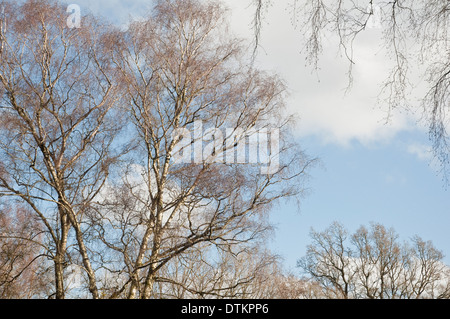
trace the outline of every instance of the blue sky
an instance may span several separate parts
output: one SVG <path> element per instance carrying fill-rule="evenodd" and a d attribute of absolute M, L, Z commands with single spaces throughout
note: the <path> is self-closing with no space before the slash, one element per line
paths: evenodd
<path fill-rule="evenodd" d="M 299 140 L 309 153 L 319 155 L 323 165 L 312 170 L 310 183 L 311 193 L 305 197 L 299 210 L 294 205 L 281 205 L 272 217 L 278 227 L 275 239 L 271 244 L 284 256 L 286 266 L 295 271 L 296 259 L 304 254 L 309 240 L 308 234 L 312 226 L 316 230 L 323 230 L 336 220 L 346 226 L 350 231 L 354 231 L 361 225 L 367 225 L 371 222 L 376 222 L 395 229 L 402 240 L 407 240 L 416 234 L 427 240 L 432 240 L 433 244 L 446 254 L 445 262 L 450 264 L 450 251 L 448 226 L 450 222 L 449 206 L 450 208 L 449 192 L 444 188 L 441 177 L 429 166 L 427 162 L 408 152 L 407 147 L 409 141 L 426 140 L 420 133 L 400 133 L 390 142 L 378 146 L 368 147 L 355 142 L 349 147 L 342 147 L 332 144 L 324 145 L 317 137 L 309 137 Z"/>
<path fill-rule="evenodd" d="M 275 209 L 271 219 L 278 226 L 271 246 L 284 257 L 286 267 L 296 272 L 295 261 L 303 255 L 309 240 L 308 236 L 311 226 L 320 231 L 335 221 L 340 221 L 351 231 L 372 221 L 394 228 L 404 241 L 416 234 L 427 240 L 431 240 L 446 255 L 445 262 L 450 264 L 450 190 L 446 189 L 429 152 L 429 143 L 425 124 L 419 120 L 418 113 L 395 110 L 391 113 L 390 121 L 386 124 L 387 106 L 377 102 L 381 82 L 385 79 L 390 64 L 380 47 L 380 30 L 368 30 L 355 45 L 354 85 L 351 91 L 345 96 L 347 61 L 338 53 L 336 39 L 332 37 L 326 38 L 319 72 L 314 72 L 307 66 L 301 52 L 301 33 L 291 25 L 291 15 L 286 1 L 274 1 L 267 14 L 263 29 L 261 46 L 257 60 L 260 67 L 279 73 L 289 87 L 288 111 L 298 114 L 299 120 L 296 130 L 296 138 L 310 156 L 319 157 L 322 165 L 312 170 L 308 185 L 311 191 L 302 201 L 301 210 L 291 203 L 281 204 Z M 118 23 L 126 23 L 129 16 L 138 18 L 152 5 L 152 0 L 131 0 L 125 1 L 99 0 L 92 2 L 87 0 L 69 1 L 64 2 L 79 4 L 83 11 L 87 8 Z M 251 38 L 252 7 L 249 0 L 224 0 L 225 4 L 232 10 L 230 16 L 231 29 L 239 36 Z M 421 95 L 422 82 L 419 77 L 416 81 L 417 87 L 411 94 L 412 101 Z"/>

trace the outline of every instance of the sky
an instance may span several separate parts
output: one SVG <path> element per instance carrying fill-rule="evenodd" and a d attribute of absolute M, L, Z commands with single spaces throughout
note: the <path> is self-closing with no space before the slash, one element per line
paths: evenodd
<path fill-rule="evenodd" d="M 419 119 L 420 112 L 398 110 L 391 113 L 387 122 L 387 106 L 377 102 L 380 86 L 389 69 L 389 63 L 380 45 L 380 31 L 375 28 L 366 31 L 355 44 L 354 86 L 346 94 L 348 61 L 338 52 L 336 39 L 332 37 L 325 39 L 323 52 L 317 72 L 305 64 L 305 58 L 302 54 L 302 33 L 291 24 L 292 15 L 287 1 L 272 1 L 272 5 L 266 13 L 256 62 L 259 67 L 279 74 L 286 82 L 290 95 L 287 101 L 288 111 L 297 115 L 299 119 L 295 129 L 295 138 L 308 155 L 320 158 L 320 164 L 310 171 L 307 195 L 302 199 L 300 207 L 291 202 L 281 203 L 275 207 L 271 218 L 277 229 L 269 246 L 283 257 L 285 267 L 295 273 L 300 273 L 295 262 L 305 254 L 311 228 L 322 231 L 334 221 L 339 221 L 352 232 L 360 226 L 375 222 L 394 228 L 402 240 L 409 240 L 414 234 L 430 241 L 445 254 L 444 262 L 450 265 L 450 189 L 446 188 L 430 149 L 426 125 Z M 64 0 L 65 3 L 78 4 L 81 8 L 106 17 L 116 23 L 125 25 L 129 17 L 138 18 L 151 8 L 152 0 Z M 250 0 L 223 0 L 224 4 L 230 8 L 230 24 L 232 32 L 251 41 L 253 35 L 251 27 L 253 10 Z M 422 81 L 418 77 L 416 90 L 411 93 L 420 98 Z"/>

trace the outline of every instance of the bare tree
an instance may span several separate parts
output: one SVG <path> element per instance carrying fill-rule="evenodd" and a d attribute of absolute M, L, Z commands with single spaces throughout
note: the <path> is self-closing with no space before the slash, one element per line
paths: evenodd
<path fill-rule="evenodd" d="M 413 261 L 409 263 L 408 271 L 406 276 L 407 282 L 411 292 L 409 296 L 416 298 L 421 298 L 450 299 L 450 269 L 442 263 L 443 253 L 435 248 L 431 242 L 422 240 L 420 237 L 416 236 L 412 240 L 412 247 L 410 248 L 410 252 L 413 257 Z"/>
<path fill-rule="evenodd" d="M 321 287 L 316 281 L 303 278 L 300 278 L 289 271 L 283 269 L 281 261 L 274 262 L 257 273 L 256 274 L 256 279 L 249 283 L 249 287 L 247 289 L 249 293 L 247 296 L 248 298 L 265 299 L 317 299 L 323 297 Z"/>
<path fill-rule="evenodd" d="M 42 254 L 43 234 L 39 223 L 30 211 L 18 205 L 14 206 L 5 204 L 0 207 L 0 298 L 19 299 L 38 297 L 42 297 L 46 292 L 48 284 L 46 281 L 46 277 L 42 275 L 41 270 L 45 266 L 46 256 Z"/>
<path fill-rule="evenodd" d="M 299 198 L 308 167 L 315 162 L 305 156 L 289 136 L 292 119 L 283 112 L 285 87 L 279 78 L 248 65 L 242 42 L 230 36 L 227 29 L 225 10 L 216 2 L 160 0 L 146 20 L 131 23 L 126 31 L 118 31 L 90 15 L 83 16 L 81 28 L 73 28 L 67 24 L 67 14 L 63 6 L 52 0 L 29 0 L 19 4 L 2 0 L 0 20 L 0 197 L 5 203 L 16 201 L 30 219 L 18 218 L 18 228 L 11 228 L 5 218 L 1 236 L 4 244 L 5 262 L 2 274 L 5 284 L 26 280 L 37 260 L 45 260 L 39 267 L 39 277 L 53 284 L 51 291 L 43 290 L 48 297 L 63 298 L 71 295 L 71 281 L 77 281 L 75 297 L 110 298 L 143 298 L 176 296 L 215 297 L 255 296 L 257 282 L 262 285 L 263 274 L 276 257 L 262 250 L 258 252 L 271 228 L 267 216 L 276 200 L 289 197 Z M 20 251 L 27 252 L 17 260 L 13 253 Z M 28 278 L 36 285 L 39 278 Z"/>
<path fill-rule="evenodd" d="M 113 297 L 126 293 L 128 298 L 148 298 L 155 295 L 168 280 L 164 275 L 172 262 L 187 260 L 189 254 L 200 254 L 200 247 L 215 246 L 218 252 L 238 254 L 250 241 L 261 237 L 269 227 L 265 217 L 273 202 L 281 198 L 297 196 L 303 191 L 301 185 L 307 168 L 313 161 L 308 160 L 295 144 L 289 142 L 289 125 L 292 120 L 283 114 L 284 85 L 277 77 L 252 68 L 246 64 L 242 42 L 227 35 L 225 10 L 216 2 L 158 0 L 150 16 L 144 21 L 133 22 L 126 32 L 115 32 L 110 35 L 118 43 L 110 48 L 128 94 L 127 100 L 131 102 L 129 110 L 134 125 L 139 149 L 119 178 L 98 199 L 98 205 L 92 205 L 91 219 L 105 250 L 100 256 L 106 273 L 114 277 Z M 214 286 L 225 287 L 229 284 L 207 285 L 206 293 L 218 292 Z M 175 282 L 176 276 L 170 279 L 170 285 L 183 286 L 183 281 Z M 259 135 L 259 148 L 254 152 L 255 143 L 250 140 Z M 189 286 L 188 292 L 203 290 Z M 220 271 L 216 276 L 225 279 Z"/>
<path fill-rule="evenodd" d="M 362 296 L 372 299 L 378 299 L 395 298 L 397 295 L 402 296 L 404 288 L 406 288 L 404 280 L 401 276 L 404 269 L 406 269 L 410 255 L 408 250 L 401 247 L 397 241 L 398 236 L 393 229 L 386 230 L 384 226 L 377 224 L 373 224 L 370 231 L 362 226 L 352 237 L 353 244 L 356 248 L 357 261 L 357 274 L 360 284 L 359 288 L 363 290 Z"/>
<path fill-rule="evenodd" d="M 260 249 L 261 242 L 247 245 L 247 249 L 236 253 L 231 251 L 217 250 L 212 244 L 204 244 L 197 247 L 184 254 L 177 256 L 160 272 L 155 289 L 155 297 L 162 298 L 257 298 L 264 287 L 271 288 L 267 285 L 274 273 L 272 269 L 279 263 L 278 257 L 265 250 Z"/>
<path fill-rule="evenodd" d="M 299 266 L 314 280 L 318 281 L 322 287 L 324 294 L 327 298 L 358 298 L 379 299 L 448 298 L 450 290 L 449 267 L 442 263 L 443 254 L 433 246 L 431 242 L 426 242 L 416 236 L 412 239 L 411 244 L 399 244 L 398 236 L 393 229 L 387 229 L 379 224 L 372 224 L 369 230 L 363 226 L 356 231 L 347 242 L 347 232 L 342 225 L 335 223 L 323 232 L 310 232 L 314 242 L 308 247 L 306 256 L 299 260 Z"/>
<path fill-rule="evenodd" d="M 102 34 L 109 29 L 91 16 L 83 16 L 83 27 L 69 29 L 66 23 L 67 14 L 63 6 L 51 0 L 29 0 L 19 5 L 9 1 L 1 3 L 2 12 L 0 18 L 0 85 L 1 89 L 0 122 L 0 160 L 2 164 L 2 173 L 0 177 L 0 195 L 20 199 L 37 217 L 45 233 L 46 249 L 45 253 L 53 260 L 55 284 L 54 293 L 55 298 L 64 298 L 66 292 L 64 271 L 71 263 L 78 263 L 83 269 L 88 278 L 88 288 L 93 298 L 98 298 L 95 270 L 90 260 L 90 253 L 85 241 L 85 229 L 83 221 L 86 208 L 101 189 L 108 175 L 110 165 L 114 162 L 111 146 L 120 120 L 113 108 L 117 100 L 117 92 Z"/>
<path fill-rule="evenodd" d="M 326 295 L 331 298 L 342 298 L 346 299 L 350 297 L 354 287 L 354 278 L 355 274 L 352 261 L 353 253 L 347 246 L 348 233 L 341 224 L 335 222 L 327 229 L 323 232 L 315 232 L 313 229 L 310 234 L 313 241 L 307 248 L 307 252 L 306 256 L 299 260 L 298 265 L 300 267 L 315 280 L 317 280 L 326 291 Z"/>
<path fill-rule="evenodd" d="M 450 5 L 447 0 L 400 0 L 388 1 L 358 0 L 354 1 L 330 0 L 291 0 L 290 5 L 293 24 L 300 30 L 305 40 L 304 51 L 308 61 L 316 70 L 323 50 L 323 39 L 329 36 L 336 36 L 339 41 L 339 47 L 349 62 L 349 89 L 353 81 L 352 69 L 357 62 L 354 43 L 357 39 L 368 35 L 368 29 L 375 28 L 380 30 L 387 56 L 392 65 L 384 83 L 381 83 L 380 100 L 391 110 L 397 108 L 409 109 L 415 101 L 411 100 L 412 92 L 417 92 L 417 73 L 426 83 L 426 92 L 420 97 L 423 116 L 429 126 L 429 134 L 436 155 L 443 165 L 443 173 L 448 167 L 450 150 L 449 141 L 449 119 L 450 75 L 449 41 Z M 262 14 L 272 1 L 268 0 L 255 0 L 255 32 L 256 44 L 260 41 L 260 34 L 264 19 Z"/>

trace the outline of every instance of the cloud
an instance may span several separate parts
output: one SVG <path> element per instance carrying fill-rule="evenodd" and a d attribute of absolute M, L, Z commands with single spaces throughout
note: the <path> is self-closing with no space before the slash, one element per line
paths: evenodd
<path fill-rule="evenodd" d="M 302 42 L 300 31 L 295 29 L 291 23 L 291 12 L 285 4 L 271 6 L 266 17 L 267 24 L 263 28 L 258 61 L 263 68 L 276 71 L 285 79 L 291 94 L 288 101 L 289 111 L 297 114 L 300 119 L 296 133 L 301 137 L 311 135 L 319 136 L 323 142 L 347 145 L 356 140 L 364 144 L 388 141 L 403 131 L 420 129 L 416 124 L 416 120 L 410 113 L 393 111 L 389 115 L 387 105 L 377 105 L 378 97 L 381 91 L 381 85 L 389 73 L 389 62 L 379 48 L 381 44 L 379 30 L 369 30 L 360 41 L 355 42 L 355 59 L 356 63 L 353 67 L 354 84 L 350 92 L 345 93 L 348 83 L 348 60 L 338 52 L 339 43 L 337 38 L 331 37 L 324 39 L 323 53 L 319 62 L 320 69 L 316 74 L 310 66 L 305 66 L 305 56 L 301 54 Z M 236 32 L 248 37 L 252 37 L 251 26 L 252 10 L 245 1 L 227 1 L 233 9 L 232 26 Z M 390 121 L 385 120 L 389 117 Z"/>
<path fill-rule="evenodd" d="M 408 145 L 407 150 L 408 153 L 416 157 L 419 161 L 427 163 L 430 169 L 434 172 L 441 172 L 443 168 L 442 163 L 437 156 L 431 145 L 422 143 L 412 143 Z"/>
<path fill-rule="evenodd" d="M 353 69 L 354 87 L 347 95 L 344 94 L 348 81 L 348 60 L 337 53 L 338 43 L 335 38 L 324 39 L 324 48 L 319 65 L 321 69 L 316 74 L 309 66 L 305 66 L 304 57 L 301 53 L 302 38 L 299 30 L 295 29 L 291 23 L 292 13 L 287 5 L 278 3 L 272 5 L 267 11 L 261 39 L 261 47 L 258 54 L 258 63 L 261 68 L 276 71 L 286 82 L 290 92 L 288 103 L 289 112 L 296 114 L 300 119 L 295 133 L 301 137 L 312 135 L 320 137 L 323 142 L 347 145 L 354 141 L 366 144 L 388 141 L 402 131 L 416 129 L 413 118 L 405 113 L 393 113 L 390 122 L 386 124 L 387 106 L 376 107 L 377 97 L 380 91 L 380 84 L 384 81 L 389 69 L 384 53 L 379 51 L 379 31 L 371 30 L 355 44 L 356 62 Z M 87 0 L 74 1 L 83 8 L 88 8 L 96 14 L 100 14 L 121 25 L 126 25 L 129 17 L 138 18 L 147 12 L 154 2 L 146 0 L 127 1 L 109 0 L 99 0 L 94 2 Z M 254 9 L 248 1 L 228 0 L 223 3 L 232 11 L 229 15 L 232 31 L 239 36 L 247 38 L 249 42 L 253 40 L 252 24 Z M 72 0 L 64 0 L 72 4 Z"/>
<path fill-rule="evenodd" d="M 433 151 L 431 147 L 431 146 L 423 144 L 415 143 L 410 145 L 409 145 L 407 149 L 408 153 L 415 155 L 419 160 L 429 162 L 433 159 Z"/>

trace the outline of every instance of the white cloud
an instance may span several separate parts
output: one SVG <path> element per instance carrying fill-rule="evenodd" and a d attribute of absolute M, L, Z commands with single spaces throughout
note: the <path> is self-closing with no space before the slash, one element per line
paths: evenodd
<path fill-rule="evenodd" d="M 285 3 L 271 6 L 266 19 L 269 24 L 264 26 L 258 59 L 261 67 L 277 71 L 286 81 L 291 93 L 288 103 L 290 111 L 298 114 L 300 121 L 296 133 L 301 136 L 317 135 L 325 142 L 346 145 L 355 140 L 365 144 L 390 140 L 401 131 L 417 129 L 414 119 L 410 113 L 391 112 L 390 121 L 386 123 L 388 109 L 386 105 L 376 106 L 382 83 L 386 78 L 389 68 L 384 52 L 380 52 L 379 30 L 369 30 L 366 37 L 355 43 L 355 64 L 353 69 L 354 83 L 352 90 L 346 95 L 345 90 L 348 83 L 347 73 L 349 64 L 347 59 L 339 54 L 337 49 L 339 44 L 335 38 L 325 39 L 323 53 L 319 62 L 320 71 L 316 74 L 310 66 L 305 66 L 304 56 L 300 53 L 302 38 L 299 30 L 295 30 L 291 23 L 291 15 Z M 246 1 L 231 0 L 226 2 L 234 8 L 232 23 L 235 30 L 245 36 L 252 37 L 250 26 L 253 12 Z"/>
<path fill-rule="evenodd" d="M 433 151 L 431 147 L 431 146 L 423 144 L 415 143 L 410 145 L 409 145 L 407 149 L 408 153 L 415 155 L 419 160 L 429 162 L 432 160 L 433 156 Z"/>
<path fill-rule="evenodd" d="M 426 144 L 422 143 L 412 143 L 408 145 L 407 150 L 408 153 L 414 156 L 420 161 L 427 163 L 431 170 L 435 172 L 440 172 L 442 169 L 442 162 L 437 158 L 435 153 L 431 145 Z"/>
<path fill-rule="evenodd" d="M 321 69 L 316 75 L 310 67 L 305 65 L 304 57 L 301 53 L 302 34 L 291 23 L 292 14 L 287 3 L 273 3 L 266 13 L 258 59 L 258 63 L 262 68 L 276 71 L 286 81 L 291 94 L 288 101 L 289 111 L 297 114 L 300 119 L 296 132 L 300 136 L 317 135 L 325 142 L 346 145 L 356 140 L 364 144 L 390 140 L 400 131 L 416 129 L 410 115 L 395 113 L 387 125 L 384 120 L 387 115 L 387 106 L 375 107 L 381 84 L 385 78 L 389 69 L 383 52 L 379 52 L 379 30 L 367 30 L 367 36 L 361 37 L 355 48 L 354 86 L 347 96 L 343 94 L 347 84 L 348 61 L 337 53 L 338 42 L 332 38 L 325 39 L 323 54 L 319 63 Z M 124 25 L 129 17 L 139 18 L 149 10 L 154 2 L 146 0 L 131 1 L 105 0 L 96 1 L 78 0 L 77 2 L 82 8 L 88 8 L 97 14 L 103 15 Z M 254 9 L 250 1 L 234 0 L 225 0 L 224 4 L 231 9 L 230 20 L 232 30 L 240 36 L 253 40 L 252 24 Z"/>

